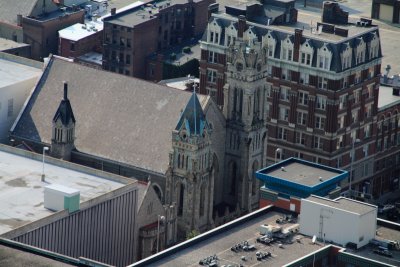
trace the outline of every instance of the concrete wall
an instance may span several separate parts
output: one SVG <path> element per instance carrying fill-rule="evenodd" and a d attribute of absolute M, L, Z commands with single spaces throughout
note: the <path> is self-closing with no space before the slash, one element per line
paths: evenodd
<path fill-rule="evenodd" d="M 302 199 L 301 202 L 300 225 L 300 232 L 305 235 L 311 236 L 315 235 L 319 238 L 323 239 L 324 238 L 327 242 L 332 241 L 343 246 L 350 242 L 357 244 L 358 248 L 367 244 L 370 239 L 374 238 L 376 226 L 376 212 L 362 216 L 358 214 L 347 211 L 341 210 L 335 208 L 310 201 L 306 199 Z M 322 227 L 322 237 L 320 233 Z"/>
<path fill-rule="evenodd" d="M 0 142 L 5 144 L 8 140 L 8 135 L 11 127 L 16 118 L 20 111 L 30 92 L 35 85 L 41 73 L 38 73 L 36 77 L 34 77 L 15 83 L 11 85 L 0 88 L 1 95 L 0 96 Z M 8 113 L 9 105 L 9 101 L 13 102 L 12 113 L 10 117 Z"/>

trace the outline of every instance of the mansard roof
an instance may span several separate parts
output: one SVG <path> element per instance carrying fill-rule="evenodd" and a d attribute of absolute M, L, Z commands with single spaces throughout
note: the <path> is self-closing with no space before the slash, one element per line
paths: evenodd
<path fill-rule="evenodd" d="M 169 159 L 169 152 L 172 146 L 171 141 L 171 134 L 175 127 L 180 115 L 192 96 L 190 92 L 183 91 L 152 83 L 122 75 L 95 69 L 67 61 L 56 57 L 52 57 L 41 78 L 11 131 L 12 135 L 17 139 L 38 143 L 51 144 L 52 120 L 59 103 L 60 91 L 54 89 L 60 87 L 61 81 L 68 81 L 68 97 L 74 109 L 74 116 L 78 122 L 75 127 L 75 134 L 77 138 L 75 142 L 76 149 L 80 152 L 162 174 L 167 171 Z M 209 97 L 199 96 L 201 102 L 205 107 Z"/>
<path fill-rule="evenodd" d="M 74 124 L 76 122 L 71 105 L 67 95 L 67 84 L 68 83 L 64 82 L 64 97 L 61 101 L 57 110 L 53 118 L 53 122 L 57 122 L 60 119 L 63 125 L 67 126 L 70 123 L 71 119 Z"/>
<path fill-rule="evenodd" d="M 294 43 L 294 33 L 295 29 L 303 29 L 302 44 L 307 38 L 314 49 L 314 52 L 312 66 L 316 68 L 317 60 L 317 49 L 321 47 L 327 42 L 329 44 L 329 48 L 332 53 L 331 67 L 330 71 L 338 72 L 342 72 L 341 56 L 340 54 L 343 50 L 343 44 L 349 42 L 351 49 L 355 47 L 362 37 L 365 43 L 370 41 L 375 33 L 379 36 L 378 28 L 374 26 L 368 27 L 361 27 L 351 24 L 337 26 L 348 31 L 348 37 L 345 37 L 329 33 L 313 34 L 309 22 L 298 22 L 293 24 L 279 25 L 266 25 L 248 21 L 247 25 L 252 27 L 252 31 L 256 33 L 260 42 L 261 36 L 266 35 L 269 31 L 277 42 L 275 49 L 274 58 L 279 58 L 281 49 L 281 41 L 286 39 L 288 37 Z M 216 14 L 213 14 L 209 21 L 216 20 L 219 25 L 229 26 L 232 22 L 237 23 L 238 18 L 225 13 L 220 13 Z M 225 29 L 223 26 L 220 41 L 220 45 L 224 45 Z M 207 40 L 206 32 L 202 40 L 206 42 Z M 379 57 L 382 57 L 381 49 L 379 49 Z M 365 59 L 368 60 L 368 52 Z M 354 59 L 352 64 L 355 64 Z"/>
<path fill-rule="evenodd" d="M 189 136 L 194 135 L 202 135 L 204 128 L 207 124 L 204 112 L 197 96 L 197 94 L 193 93 L 185 108 L 182 113 L 177 125 L 175 129 L 179 131 L 182 128 L 183 124 L 188 132 Z"/>

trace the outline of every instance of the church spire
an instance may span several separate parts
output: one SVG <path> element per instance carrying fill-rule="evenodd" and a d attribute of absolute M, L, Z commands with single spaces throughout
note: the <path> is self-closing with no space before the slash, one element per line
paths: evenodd
<path fill-rule="evenodd" d="M 71 120 L 74 124 L 76 122 L 75 119 L 70 102 L 68 98 L 68 83 L 65 81 L 63 82 L 64 86 L 64 96 L 60 103 L 58 108 L 53 118 L 53 122 L 55 122 L 60 119 L 63 125 L 68 125 Z"/>

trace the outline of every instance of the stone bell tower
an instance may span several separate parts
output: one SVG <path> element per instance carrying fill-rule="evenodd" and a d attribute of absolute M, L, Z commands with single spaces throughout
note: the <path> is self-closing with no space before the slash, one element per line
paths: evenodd
<path fill-rule="evenodd" d="M 51 156 L 69 161 L 71 158 L 71 151 L 75 148 L 74 144 L 75 136 L 75 124 L 76 122 L 68 96 L 68 83 L 64 81 L 64 95 L 55 114 L 53 118 L 52 128 L 51 151 L 50 150 Z"/>
<path fill-rule="evenodd" d="M 167 173 L 166 194 L 166 203 L 176 203 L 178 214 L 178 232 L 180 239 L 185 238 L 186 234 L 193 230 L 201 232 L 209 229 L 212 224 L 213 192 L 214 188 L 214 179 L 211 174 L 210 129 L 197 96 L 194 92 L 186 107 L 183 111 L 176 127 L 172 134 L 172 150 L 170 154 L 169 169 Z"/>

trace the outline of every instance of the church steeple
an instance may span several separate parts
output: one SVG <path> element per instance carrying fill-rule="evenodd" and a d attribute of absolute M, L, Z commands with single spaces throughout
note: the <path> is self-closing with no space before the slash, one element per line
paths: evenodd
<path fill-rule="evenodd" d="M 72 107 L 68 98 L 68 83 L 64 81 L 64 95 L 53 118 L 52 129 L 52 134 L 51 155 L 54 157 L 61 158 L 66 160 L 70 160 L 71 152 L 74 148 L 75 132 L 75 124 L 76 122 Z"/>
<path fill-rule="evenodd" d="M 213 177 L 211 174 L 211 160 L 210 141 L 211 130 L 207 121 L 194 87 L 194 91 L 181 115 L 175 128 L 172 132 L 172 150 L 170 154 L 170 170 L 167 175 L 166 188 L 166 203 L 176 203 L 178 214 L 178 225 L 180 234 L 187 233 L 194 229 L 201 231 L 209 229 L 212 224 L 213 191 L 214 185 Z"/>

